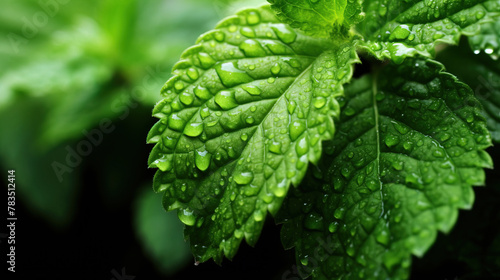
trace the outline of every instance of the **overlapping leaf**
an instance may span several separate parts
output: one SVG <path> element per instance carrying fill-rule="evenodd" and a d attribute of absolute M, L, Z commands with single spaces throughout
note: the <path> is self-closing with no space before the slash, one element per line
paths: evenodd
<path fill-rule="evenodd" d="M 469 87 L 443 71 L 442 65 L 430 59 L 408 59 L 400 66 L 389 65 L 377 75 L 364 77 L 352 83 L 346 90 L 342 116 L 334 140 L 325 145 L 325 153 L 315 179 L 310 176 L 284 204 L 280 215 L 285 224 L 281 233 L 285 247 L 296 247 L 298 261 L 302 264 L 300 271 L 304 275 L 313 274 L 318 279 L 407 279 L 412 254 L 422 256 L 434 241 L 438 231 L 448 232 L 455 222 L 459 208 L 466 209 L 471 207 L 474 197 L 472 186 L 484 184 L 484 167 L 491 167 L 491 160 L 484 149 L 491 144 L 485 121 L 481 114 L 481 107 Z"/>
<path fill-rule="evenodd" d="M 154 181 L 154 190 L 164 193 L 164 206 L 170 210 L 179 208 L 179 218 L 187 225 L 185 233 L 190 240 L 196 259 L 202 261 L 212 258 L 220 262 L 224 253 L 229 258 L 234 256 L 242 239 L 252 244 L 256 242 L 268 211 L 276 213 L 291 183 L 297 185 L 305 174 L 309 161 L 317 161 L 321 155 L 321 141 L 332 138 L 334 133 L 333 118 L 339 114 L 339 107 L 335 98 L 343 93 L 343 85 L 352 76 L 352 64 L 358 60 L 352 44 L 332 48 L 333 43 L 327 40 L 313 38 L 295 30 L 277 20 L 270 8 L 266 7 L 245 10 L 223 21 L 212 31 L 202 36 L 197 45 L 185 51 L 174 70 L 175 76 L 167 82 L 162 91 L 165 98 L 157 104 L 153 112 L 160 120 L 152 129 L 148 137 L 148 143 L 156 143 L 149 160 L 150 166 L 159 168 Z"/>
<path fill-rule="evenodd" d="M 487 125 L 494 141 L 500 144 L 500 61 L 493 60 L 485 54 L 477 55 L 472 53 L 467 46 L 460 46 L 460 48 L 450 48 L 441 53 L 438 57 L 445 65 L 449 71 L 457 76 L 471 87 L 474 93 L 483 106 L 483 114 L 487 121 Z"/>
<path fill-rule="evenodd" d="M 476 55 L 483 51 L 494 59 L 498 59 L 500 52 L 500 19 L 495 20 L 497 21 L 492 22 L 488 22 L 481 25 L 481 29 L 480 33 L 476 35 L 469 38 L 469 42 Z"/>
<path fill-rule="evenodd" d="M 417 54 L 428 56 L 433 56 L 435 52 L 435 46 L 439 43 L 457 44 L 461 35 L 473 35 L 479 31 L 480 24 L 497 18 L 500 11 L 500 0 L 483 0 L 463 1 L 459 0 L 439 1 L 432 0 L 428 1 L 417 0 L 401 1 L 377 0 L 367 0 L 363 3 L 367 18 L 357 26 L 357 30 L 365 39 L 362 47 L 380 59 L 388 58 L 397 63 L 401 63 L 405 57 Z"/>
<path fill-rule="evenodd" d="M 284 22 L 290 24 L 292 27 L 301 29 L 310 34 L 328 38 L 334 30 L 340 30 L 340 26 L 347 29 L 351 25 L 359 22 L 363 18 L 361 14 L 362 5 L 360 0 L 302 0 L 290 2 L 286 0 L 269 0 L 273 8 L 277 13 L 278 17 Z"/>

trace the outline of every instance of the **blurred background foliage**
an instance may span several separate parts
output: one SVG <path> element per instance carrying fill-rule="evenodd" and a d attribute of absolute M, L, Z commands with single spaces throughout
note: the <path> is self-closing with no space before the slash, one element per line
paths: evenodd
<path fill-rule="evenodd" d="M 217 277 L 221 279 L 298 279 L 293 250 L 284 251 L 279 240 L 279 227 L 269 220 L 255 249 L 243 244 L 233 262 L 225 261 L 222 268 L 210 262 L 195 268 L 188 244 L 183 239 L 183 227 L 174 213 L 167 213 L 162 209 L 160 196 L 153 193 L 151 186 L 154 170 L 147 170 L 147 158 L 151 147 L 144 143 L 149 128 L 156 122 L 151 116 L 152 107 L 160 97 L 159 92 L 183 50 L 192 45 L 198 36 L 214 27 L 219 20 L 245 6 L 257 6 L 264 2 L 259 0 L 162 0 L 107 0 L 103 1 L 57 0 L 4 0 L 0 14 L 0 138 L 0 165 L 2 172 L 15 168 L 17 179 L 17 209 L 20 222 L 17 229 L 19 243 L 18 262 L 20 274 L 37 275 L 37 279 L 113 279 L 113 269 L 120 275 L 124 267 L 127 274 L 146 279 L 188 279 L 202 277 Z M 461 219 L 457 226 L 463 233 L 452 233 L 451 238 L 441 236 L 429 257 L 416 261 L 413 277 L 420 279 L 454 278 L 471 270 L 490 269 L 488 264 L 500 265 L 495 257 L 482 262 L 470 257 L 480 254 L 479 250 L 498 247 L 499 225 L 486 228 L 475 225 L 479 214 L 498 221 L 498 187 L 478 191 L 478 201 L 482 196 L 485 202 Z M 499 177 L 489 170 L 489 185 L 499 186 Z M 468 236 L 477 236 L 471 246 L 459 246 Z M 454 265 L 465 263 L 471 268 L 458 273 Z M 485 231 L 484 237 L 475 235 L 474 227 Z M 495 256 L 499 252 L 489 252 L 487 256 Z"/>
<path fill-rule="evenodd" d="M 66 242 L 75 242 L 75 231 L 81 231 L 87 215 L 95 218 L 94 227 L 111 228 L 107 218 L 120 216 L 119 220 L 126 223 L 133 236 L 121 233 L 122 226 L 112 233 L 115 237 L 90 240 L 96 246 L 106 246 L 120 239 L 124 242 L 134 242 L 159 274 L 172 275 L 193 262 L 188 246 L 183 238 L 183 227 L 174 213 L 165 213 L 161 205 L 161 198 L 152 192 L 151 183 L 154 172 L 145 168 L 150 147 L 145 144 L 146 133 L 155 121 L 150 115 L 154 105 L 160 97 L 159 92 L 183 50 L 194 44 L 199 35 L 211 29 L 221 19 L 248 5 L 261 5 L 263 1 L 197 0 L 126 0 L 88 1 L 66 0 L 5 0 L 0 11 L 0 104 L 0 163 L 2 170 L 15 169 L 17 177 L 17 202 L 21 212 L 26 210 L 26 219 L 35 219 L 18 232 L 48 231 L 40 236 L 55 234 L 59 254 L 67 255 Z M 24 272 L 45 271 L 72 270 L 79 266 L 95 266 L 91 252 L 74 247 L 71 254 L 80 255 L 75 261 L 42 261 L 35 265 L 35 258 L 26 258 Z M 110 271 L 127 265 L 138 274 L 142 268 L 127 262 L 126 258 L 101 269 L 111 277 Z M 33 246 L 26 254 L 49 247 L 33 242 Z M 99 231 L 90 228 L 82 230 L 88 234 Z M 108 124 L 108 130 L 102 129 L 102 122 Z M 121 253 L 110 254 L 110 258 L 116 258 Z M 80 241 L 85 248 L 87 241 Z M 118 251 L 129 253 L 125 248 Z M 19 247 L 30 247 L 27 243 Z"/>

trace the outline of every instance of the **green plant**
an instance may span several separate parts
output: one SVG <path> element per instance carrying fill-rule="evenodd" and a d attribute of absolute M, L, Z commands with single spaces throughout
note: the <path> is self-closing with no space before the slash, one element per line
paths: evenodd
<path fill-rule="evenodd" d="M 433 243 L 439 231 L 449 232 L 455 223 L 459 209 L 471 209 L 474 199 L 473 186 L 484 185 L 484 168 L 492 168 L 492 161 L 485 149 L 491 146 L 491 135 L 498 142 L 498 84 L 489 97 L 478 99 L 470 87 L 448 72 L 440 62 L 433 60 L 437 48 L 444 54 L 456 51 L 445 46 L 458 44 L 462 35 L 468 36 L 475 53 L 483 51 L 491 56 L 470 62 L 485 75 L 498 75 L 498 63 L 491 60 L 498 55 L 499 37 L 495 30 L 500 12 L 500 1 L 369 1 L 348 1 L 306 0 L 290 1 L 272 0 L 270 6 L 244 10 L 220 22 L 215 29 L 202 35 L 194 46 L 186 50 L 174 67 L 173 76 L 162 89 L 163 98 L 154 108 L 152 115 L 160 119 L 150 131 L 146 141 L 156 144 L 149 157 L 149 166 L 158 168 L 154 181 L 154 190 L 163 194 L 163 205 L 168 210 L 177 209 L 196 260 L 202 262 L 212 258 L 220 264 L 224 255 L 231 260 L 244 238 L 250 245 L 256 244 L 268 211 L 282 224 L 282 242 L 287 249 L 295 246 L 300 275 L 323 279 L 393 278 L 402 280 L 408 277 L 412 255 L 422 256 Z M 354 65 L 360 63 L 359 54 L 371 68 L 371 73 L 353 79 Z M 460 76 L 474 75 L 469 69 L 460 69 Z"/>

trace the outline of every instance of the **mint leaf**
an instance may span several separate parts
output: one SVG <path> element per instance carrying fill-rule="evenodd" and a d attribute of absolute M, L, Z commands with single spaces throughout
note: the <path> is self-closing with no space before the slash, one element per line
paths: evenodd
<path fill-rule="evenodd" d="M 245 10 L 221 22 L 217 27 L 200 38 L 197 45 L 186 50 L 174 70 L 175 76 L 166 83 L 161 92 L 165 98 L 156 105 L 153 115 L 161 119 L 151 130 L 148 136 L 148 143 L 156 143 L 149 158 L 149 167 L 158 167 L 154 182 L 154 190 L 164 193 L 164 205 L 168 210 L 179 209 L 179 217 L 187 226 L 185 232 L 197 260 L 201 262 L 213 257 L 219 263 L 224 253 L 229 259 L 234 256 L 243 237 L 252 245 L 256 242 L 268 211 L 276 214 L 291 183 L 298 185 L 306 171 L 309 161 L 316 162 L 321 155 L 321 140 L 332 139 L 334 132 L 333 117 L 338 116 L 340 109 L 335 98 L 343 94 L 343 84 L 350 80 L 353 65 L 358 59 L 352 44 L 334 48 L 332 42 L 307 36 L 279 22 L 270 8 L 266 7 Z"/>
<path fill-rule="evenodd" d="M 500 143 L 500 61 L 495 61 L 485 54 L 477 55 L 473 54 L 466 45 L 459 48 L 450 48 L 442 52 L 438 57 L 451 73 L 457 75 L 460 79 L 471 87 L 476 97 L 483 106 L 483 114 L 486 119 L 488 128 L 491 133 L 492 138 L 495 142 Z"/>
<path fill-rule="evenodd" d="M 483 51 L 494 59 L 498 59 L 500 52 L 500 20 L 498 19 L 494 22 L 490 22 L 482 24 L 480 33 L 474 36 L 469 37 L 469 42 L 476 55 Z"/>
<path fill-rule="evenodd" d="M 363 7 L 366 12 L 366 19 L 357 26 L 358 31 L 366 39 L 360 46 L 380 59 L 389 58 L 397 63 L 401 63 L 405 57 L 420 54 L 426 56 L 434 56 L 435 46 L 439 43 L 457 44 L 461 35 L 473 35 L 479 31 L 479 25 L 484 22 L 490 21 L 500 13 L 500 3 L 496 0 L 486 1 L 482 0 L 464 1 L 453 0 L 447 1 L 424 1 L 420 0 L 400 1 L 376 0 L 366 0 Z"/>
<path fill-rule="evenodd" d="M 282 231 L 282 237 L 285 247 L 296 247 L 297 259 L 301 266 L 299 270 L 305 275 L 311 274 L 321 279 L 358 279 L 366 277 L 373 279 L 406 279 L 411 261 L 411 254 L 422 256 L 435 240 L 438 231 L 449 232 L 456 220 L 459 208 L 470 209 L 474 196 L 471 186 L 484 184 L 484 167 L 491 167 L 492 161 L 484 149 L 490 145 L 490 137 L 480 110 L 480 105 L 468 87 L 453 76 L 444 72 L 441 64 L 424 58 L 409 59 L 399 66 L 391 65 L 385 68 L 377 75 L 364 77 L 354 82 L 346 89 L 345 98 L 339 101 L 343 105 L 341 118 L 334 141 L 325 144 L 325 155 L 322 159 L 315 179 L 311 176 L 296 189 L 295 197 L 288 197 L 282 208 L 280 220 L 285 222 Z"/>
<path fill-rule="evenodd" d="M 301 29 L 309 34 L 324 37 L 329 37 L 336 28 L 343 26 L 348 29 L 349 25 L 355 24 L 362 20 L 361 10 L 362 5 L 360 0 L 355 0 L 351 1 L 345 0 L 312 0 L 314 1 L 305 0 L 293 1 L 293 4 L 285 0 L 268 0 L 272 5 L 273 9 L 277 12 L 278 17 L 283 21 L 291 25 L 292 27 Z"/>

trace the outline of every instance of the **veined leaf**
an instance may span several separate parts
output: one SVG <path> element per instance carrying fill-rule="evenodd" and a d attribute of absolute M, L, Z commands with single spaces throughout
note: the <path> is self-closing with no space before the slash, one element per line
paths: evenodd
<path fill-rule="evenodd" d="M 500 52 L 500 19 L 498 19 L 494 22 L 490 22 L 482 24 L 480 33 L 474 36 L 469 37 L 469 42 L 476 55 L 483 51 L 494 59 L 498 59 Z"/>
<path fill-rule="evenodd" d="M 430 60 L 409 58 L 400 66 L 390 65 L 374 76 L 366 76 L 354 82 L 346 89 L 341 118 L 335 138 L 332 142 L 325 142 L 325 154 L 319 166 L 322 173 L 315 172 L 320 179 L 315 179 L 311 176 L 296 189 L 295 197 L 290 193 L 279 214 L 285 223 L 282 230 L 282 239 L 285 247 L 296 247 L 297 259 L 302 266 L 300 270 L 304 275 L 313 274 L 318 279 L 407 279 L 412 254 L 422 256 L 435 240 L 438 231 L 449 232 L 458 216 L 458 209 L 469 209 L 473 202 L 474 194 L 471 186 L 484 184 L 484 167 L 492 167 L 491 159 L 484 149 L 491 144 L 485 121 L 481 114 L 481 107 L 469 88 L 451 75 L 444 72 L 441 64 Z"/>
<path fill-rule="evenodd" d="M 179 218 L 187 225 L 185 233 L 190 240 L 196 259 L 202 261 L 212 258 L 220 262 L 224 253 L 229 259 L 234 256 L 243 237 L 250 244 L 256 243 L 268 210 L 276 214 L 291 183 L 297 185 L 305 174 L 309 161 L 315 162 L 321 157 L 321 140 L 332 139 L 334 132 L 333 118 L 339 115 L 339 107 L 335 98 L 343 94 L 343 84 L 350 80 L 353 65 L 358 59 L 352 45 L 334 47 L 332 42 L 307 36 L 278 21 L 269 6 L 260 8 L 245 10 L 223 21 L 213 31 L 201 36 L 197 45 L 185 51 L 174 70 L 175 76 L 166 83 L 162 91 L 165 98 L 157 104 L 152 114 L 161 119 L 150 131 L 147 142 L 156 144 L 151 153 L 149 161 L 150 167 L 158 167 L 154 182 L 154 190 L 164 193 L 164 207 L 170 210 L 179 208 Z"/>
<path fill-rule="evenodd" d="M 495 142 L 500 143 L 500 61 L 495 61 L 484 54 L 476 55 L 471 52 L 467 46 L 460 46 L 460 48 L 450 48 L 442 52 L 438 57 L 441 62 L 445 65 L 450 72 L 458 76 L 461 80 L 469 85 L 472 89 L 476 97 L 483 106 L 483 114 L 486 119 L 488 128 L 491 133 L 492 138 Z"/>
<path fill-rule="evenodd" d="M 389 58 L 397 63 L 401 63 L 405 57 L 419 54 L 427 56 L 434 56 L 435 46 L 439 43 L 457 44 L 461 35 L 473 35 L 477 33 L 481 23 L 490 21 L 499 15 L 500 9 L 500 0 L 483 0 L 463 1 L 459 0 L 439 1 L 426 1 L 418 0 L 400 1 L 378 0 L 366 0 L 363 7 L 366 12 L 366 19 L 357 26 L 358 32 L 365 37 L 365 41 L 360 46 L 373 54 L 380 59 Z"/>
<path fill-rule="evenodd" d="M 349 26 L 359 22 L 364 18 L 361 14 L 362 5 L 360 0 L 305 0 L 293 1 L 293 4 L 285 0 L 268 0 L 280 19 L 295 28 L 298 28 L 310 34 L 322 37 L 329 37 L 336 27 L 345 26 L 347 31 Z"/>

